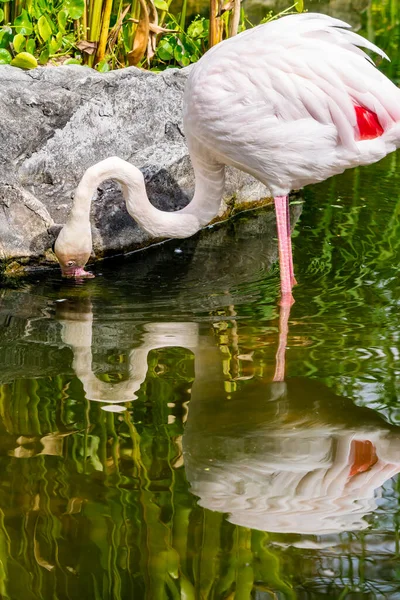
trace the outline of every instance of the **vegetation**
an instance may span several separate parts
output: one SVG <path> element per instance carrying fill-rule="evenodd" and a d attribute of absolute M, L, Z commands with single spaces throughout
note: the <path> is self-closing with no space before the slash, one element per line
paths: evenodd
<path fill-rule="evenodd" d="M 183 0 L 178 12 L 171 8 L 172 0 L 132 0 L 132 4 L 122 0 L 0 0 L 0 64 L 10 64 L 27 69 L 46 64 L 83 64 L 95 67 L 101 71 L 132 65 L 158 70 L 170 67 L 186 66 L 195 61 L 211 46 L 251 25 L 246 18 L 239 0 L 228 0 L 225 5 L 219 0 L 210 0 L 210 18 L 197 16 L 189 22 L 187 18 L 187 0 Z M 302 12 L 303 0 L 298 1 L 284 13 L 295 8 Z M 270 13 L 265 20 L 276 18 Z"/>
<path fill-rule="evenodd" d="M 367 8 L 363 14 L 361 33 L 384 50 L 390 58 L 392 62 L 382 61 L 382 67 L 386 75 L 399 84 L 400 82 L 400 54 L 399 50 L 400 44 L 400 5 L 399 0 L 373 0 L 368 3 Z"/>

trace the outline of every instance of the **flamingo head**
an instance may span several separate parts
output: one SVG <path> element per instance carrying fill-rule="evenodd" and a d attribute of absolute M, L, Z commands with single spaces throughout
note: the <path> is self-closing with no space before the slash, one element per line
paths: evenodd
<path fill-rule="evenodd" d="M 62 228 L 54 246 L 54 251 L 59 262 L 63 278 L 92 278 L 95 276 L 84 269 L 90 257 L 92 248 L 92 241 L 90 227 L 78 222 L 73 223 L 68 223 Z"/>

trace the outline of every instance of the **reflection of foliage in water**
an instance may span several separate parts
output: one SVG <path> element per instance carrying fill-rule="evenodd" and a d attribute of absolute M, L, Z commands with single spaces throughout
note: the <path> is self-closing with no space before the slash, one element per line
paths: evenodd
<path fill-rule="evenodd" d="M 150 357 L 150 368 L 159 372 L 148 377 L 141 398 L 122 416 L 102 411 L 98 403 L 89 404 L 80 398 L 81 392 L 76 380 L 59 377 L 4 384 L 1 388 L 2 483 L 0 487 L 1 522 L 0 529 L 1 594 L 3 598 L 47 598 L 52 597 L 117 599 L 136 597 L 158 600 L 166 598 L 229 598 L 234 591 L 236 598 L 248 598 L 253 588 L 281 591 L 289 598 L 294 597 L 290 586 L 282 579 L 277 554 L 267 547 L 268 534 L 230 525 L 222 515 L 198 508 L 195 498 L 188 494 L 181 456 L 180 438 L 189 397 L 188 386 L 193 379 L 192 360 L 188 351 L 172 349 Z M 168 380 L 171 371 L 174 375 L 174 385 Z M 177 357 L 182 367 L 176 372 Z"/>
<path fill-rule="evenodd" d="M 400 258 L 400 210 L 398 154 L 393 154 L 375 168 L 376 180 L 363 179 L 363 170 L 352 170 L 339 179 L 330 180 L 320 187 L 319 196 L 325 198 L 321 203 L 313 202 L 314 190 L 310 190 L 307 206 L 307 228 L 295 242 L 302 247 L 302 263 L 307 271 L 301 275 L 303 289 L 299 289 L 299 295 L 313 289 L 313 297 L 306 310 L 302 307 L 302 329 L 312 322 L 307 360 L 310 375 L 316 373 L 340 394 L 351 397 L 361 403 L 385 410 L 392 420 L 398 420 L 398 384 L 396 380 L 396 362 L 400 350 L 398 304 L 399 300 L 398 265 Z M 294 308 L 294 319 L 298 316 Z"/>

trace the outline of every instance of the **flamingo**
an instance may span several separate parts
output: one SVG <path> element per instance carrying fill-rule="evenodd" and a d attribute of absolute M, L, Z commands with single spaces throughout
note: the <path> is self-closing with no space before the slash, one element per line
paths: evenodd
<path fill-rule="evenodd" d="M 361 48 L 368 49 L 387 59 L 382 50 L 352 31 L 343 21 L 321 14 L 306 13 L 286 16 L 280 19 L 248 30 L 213 47 L 192 68 L 185 86 L 183 116 L 186 139 L 195 174 L 195 191 L 193 199 L 186 207 L 175 212 L 160 211 L 151 204 L 147 196 L 143 176 L 139 169 L 117 157 L 108 158 L 89 168 L 84 174 L 77 188 L 71 213 L 55 244 L 55 250 L 63 275 L 69 277 L 92 276 L 83 269 L 91 254 L 92 244 L 89 218 L 91 199 L 98 185 L 105 179 L 113 179 L 121 184 L 128 212 L 144 229 L 157 238 L 182 238 L 190 236 L 209 223 L 218 213 L 224 189 L 225 164 L 251 174 L 268 187 L 275 204 L 280 265 L 281 305 L 289 306 L 293 303 L 292 287 L 296 283 L 293 270 L 288 199 L 291 190 L 324 180 L 349 168 L 376 162 L 400 146 L 400 90 L 376 68 L 372 60 Z"/>

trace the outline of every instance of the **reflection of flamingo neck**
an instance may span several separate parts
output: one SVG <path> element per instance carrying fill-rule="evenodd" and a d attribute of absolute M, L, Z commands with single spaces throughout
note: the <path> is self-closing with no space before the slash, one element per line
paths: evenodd
<path fill-rule="evenodd" d="M 93 371 L 92 361 L 93 315 L 91 310 L 87 313 L 76 313 L 74 320 L 70 315 L 62 320 L 62 340 L 71 347 L 74 356 L 72 366 L 77 376 L 81 381 L 85 391 L 86 398 L 102 402 L 127 402 L 137 398 L 136 393 L 146 378 L 148 367 L 148 355 L 150 351 L 160 348 L 171 347 L 184 347 L 195 353 L 198 345 L 198 324 L 190 322 L 156 322 L 143 325 L 140 345 L 129 352 L 129 376 L 127 380 L 115 384 L 101 381 Z"/>

